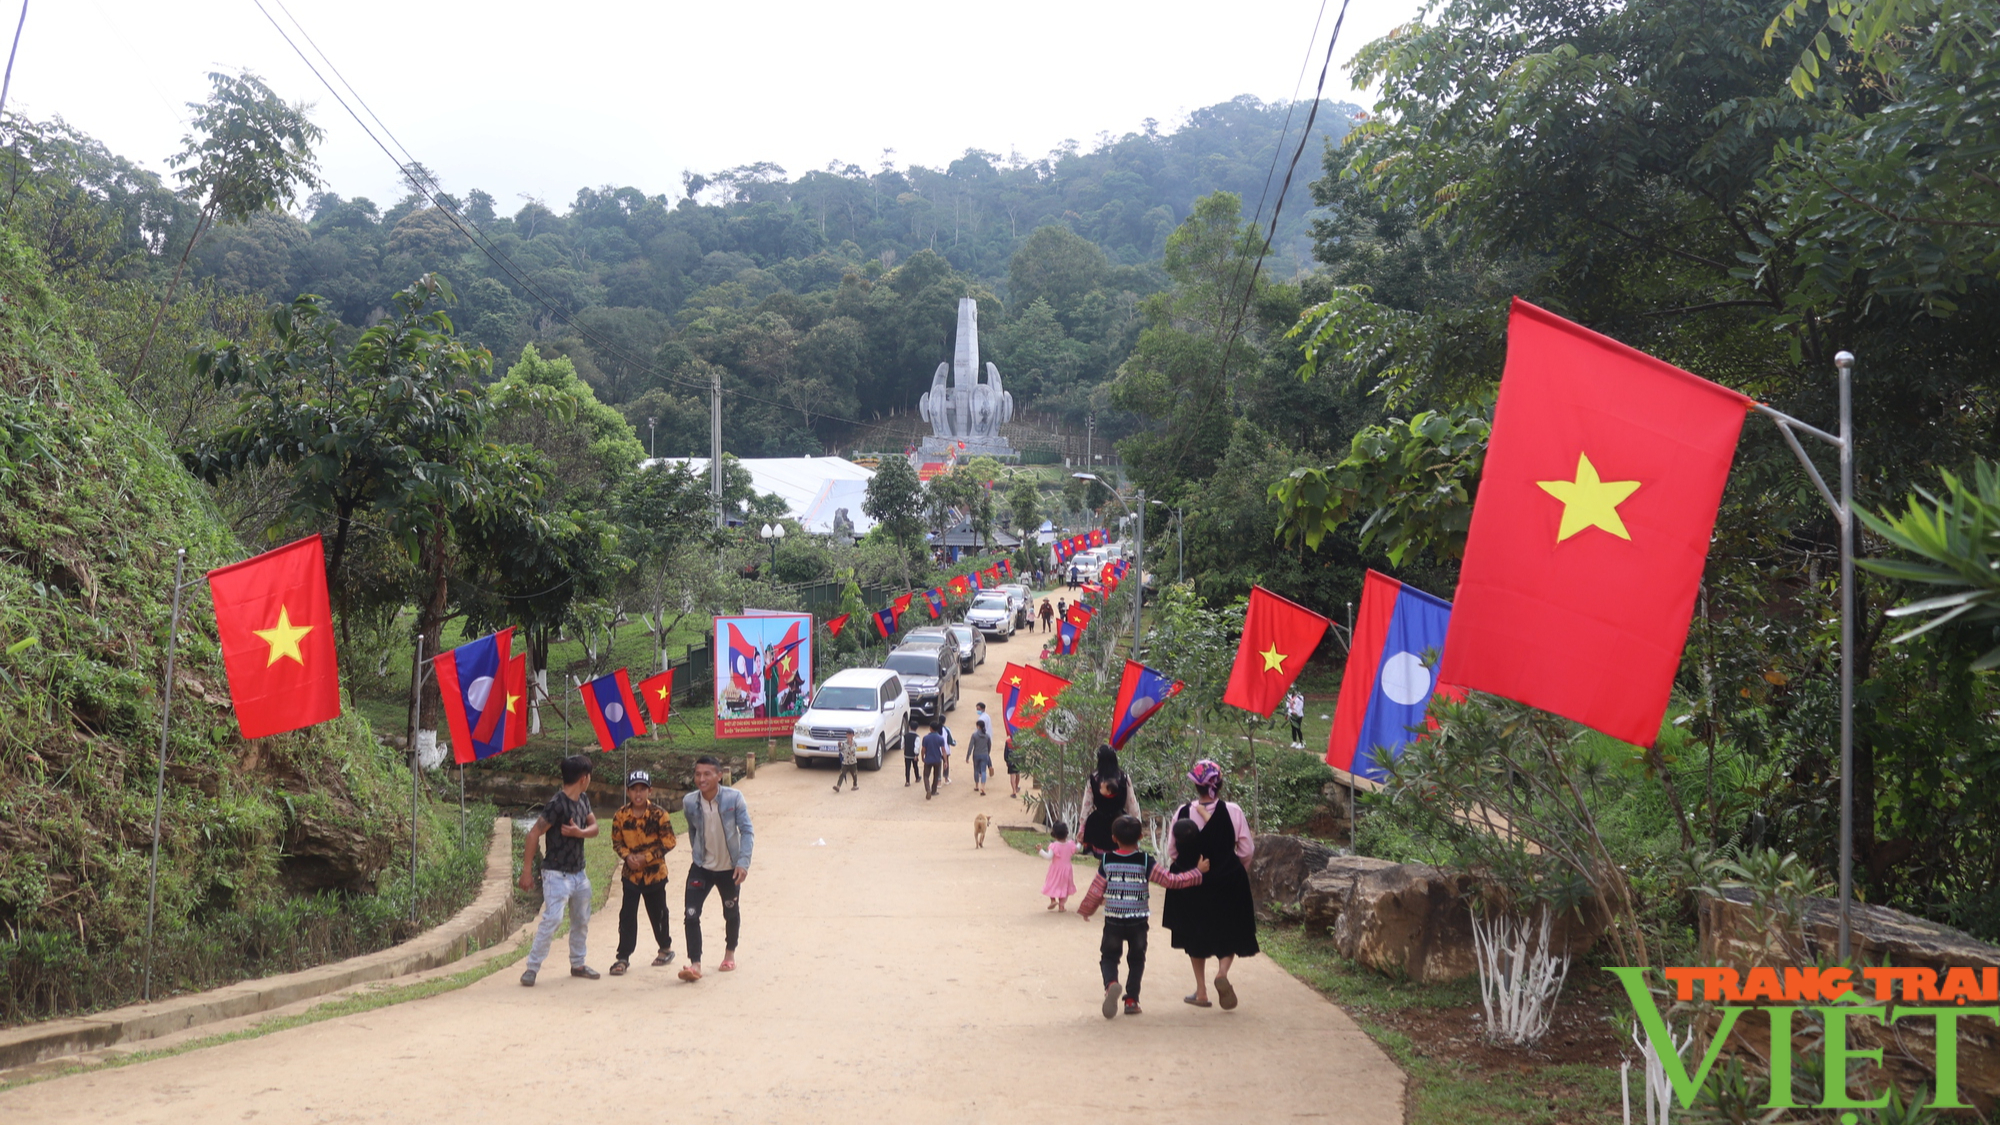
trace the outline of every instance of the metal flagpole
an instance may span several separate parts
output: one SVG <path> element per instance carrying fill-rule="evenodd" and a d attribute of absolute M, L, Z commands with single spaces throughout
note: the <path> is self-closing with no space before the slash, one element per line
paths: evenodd
<path fill-rule="evenodd" d="M 457 767 L 459 786 L 459 799 L 461 847 L 466 843 L 466 815 L 464 769 L 464 763 L 458 762 Z"/>
<path fill-rule="evenodd" d="M 1754 408 L 1774 420 L 1821 495 L 1833 510 L 1839 533 L 1840 668 L 1840 822 L 1838 848 L 1838 956 L 1845 962 L 1851 954 L 1853 826 L 1853 696 L 1854 538 L 1852 504 L 1854 474 L 1854 448 L 1851 409 L 1851 385 L 1855 356 L 1842 350 L 1833 358 L 1838 374 L 1838 437 L 1760 403 Z M 1839 493 L 1836 497 L 1797 439 L 1795 429 L 1834 446 L 1839 452 Z"/>
<path fill-rule="evenodd" d="M 410 905 L 410 919 L 413 924 L 417 917 L 417 866 L 420 772 L 420 740 L 412 738 L 410 749 L 412 779 L 411 798 L 411 848 L 409 881 L 411 898 Z M 424 646 L 425 638 L 420 631 L 416 639 L 416 667 L 413 673 L 413 710 L 420 715 L 421 699 L 421 684 L 424 666 L 421 655 Z"/>
<path fill-rule="evenodd" d="M 158 866 L 161 832 L 165 765 L 169 740 L 173 678 L 186 549 L 177 549 L 169 636 L 167 644 L 162 712 L 162 730 L 158 755 L 149 880 L 149 895 L 142 990 L 142 1000 L 150 1002 L 150 995 L 157 901 Z"/>

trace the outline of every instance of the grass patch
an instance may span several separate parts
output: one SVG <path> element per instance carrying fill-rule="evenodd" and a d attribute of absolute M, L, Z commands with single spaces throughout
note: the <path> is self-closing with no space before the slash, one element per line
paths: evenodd
<path fill-rule="evenodd" d="M 1039 851 L 1051 842 L 1045 830 L 1002 828 L 1000 832 L 1003 840 L 1012 848 L 1032 857 L 1040 858 Z M 1086 853 L 1079 851 L 1072 859 L 1073 866 L 1088 866 L 1094 868 L 1096 860 Z"/>
<path fill-rule="evenodd" d="M 1343 959 L 1329 940 L 1308 936 L 1298 927 L 1263 928 L 1258 936 L 1264 952 L 1288 972 L 1342 1006 L 1408 1076 L 1407 1121 L 1412 1125 L 1557 1125 L 1562 1122 L 1615 1119 L 1620 1110 L 1616 1038 L 1604 989 L 1579 985 L 1592 971 L 1578 965 L 1560 1001 L 1557 1026 L 1534 1052 L 1489 1047 L 1480 1038 L 1472 1015 L 1480 1010 L 1476 980 L 1430 985 L 1392 979 Z"/>

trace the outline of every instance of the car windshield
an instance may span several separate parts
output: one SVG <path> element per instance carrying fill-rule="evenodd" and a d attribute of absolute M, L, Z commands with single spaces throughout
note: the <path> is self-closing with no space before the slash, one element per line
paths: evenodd
<path fill-rule="evenodd" d="M 927 652 L 896 652 L 889 655 L 885 660 L 883 666 L 899 673 L 933 678 L 937 676 L 939 671 L 939 662 L 934 654 Z"/>
<path fill-rule="evenodd" d="M 814 709 L 831 710 L 874 711 L 879 697 L 875 688 L 862 686 L 837 686 L 829 685 L 821 688 L 813 703 Z"/>
<path fill-rule="evenodd" d="M 1005 609 L 1009 606 L 1005 595 L 983 594 L 971 605 L 972 610 L 989 609 Z"/>
<path fill-rule="evenodd" d="M 977 633 L 968 625 L 952 625 L 949 630 L 953 637 L 963 644 L 971 644 Z"/>

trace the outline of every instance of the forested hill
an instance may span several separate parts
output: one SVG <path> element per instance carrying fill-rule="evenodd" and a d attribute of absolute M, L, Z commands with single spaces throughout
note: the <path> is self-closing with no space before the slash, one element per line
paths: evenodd
<path fill-rule="evenodd" d="M 327 192 L 311 197 L 305 219 L 272 213 L 204 235 L 193 268 L 220 289 L 274 301 L 318 293 L 348 325 L 364 324 L 417 275 L 435 270 L 452 282 L 460 302 L 452 313 L 461 333 L 508 360 L 529 343 L 572 358 L 597 392 L 639 424 L 657 417 L 660 454 L 706 451 L 706 405 L 697 399 L 715 367 L 732 390 L 725 441 L 739 455 L 817 452 L 852 429 L 848 421 L 911 407 L 948 349 L 957 297 L 980 297 L 983 343 L 1023 405 L 1079 415 L 1129 351 L 1139 329 L 1138 299 L 1164 285 L 1158 265 L 1167 238 L 1201 196 L 1221 189 L 1241 195 L 1246 221 L 1269 189 L 1273 200 L 1311 105 L 1266 104 L 1248 96 L 1193 112 L 1181 126 L 1064 145 L 1037 160 L 970 149 L 943 169 L 839 162 L 798 176 L 764 162 L 688 177 L 670 194 L 649 186 L 582 188 L 563 212 L 533 200 L 508 215 L 478 185 L 442 184 L 447 200 L 513 269 L 499 267 L 421 193 L 388 206 Z M 1344 138 L 1355 107 L 1323 102 L 1284 208 L 1270 270 L 1288 278 L 1310 261 L 1310 178 L 1327 142 Z"/>

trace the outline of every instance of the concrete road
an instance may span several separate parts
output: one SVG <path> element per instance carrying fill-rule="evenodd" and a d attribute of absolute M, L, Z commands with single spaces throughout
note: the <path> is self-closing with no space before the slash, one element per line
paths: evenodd
<path fill-rule="evenodd" d="M 862 1125 L 1038 1121 L 1175 1123 L 1310 1121 L 1390 1125 L 1403 1121 L 1403 1075 L 1343 1012 L 1259 956 L 1232 973 L 1243 1003 L 1232 1013 L 1183 1005 L 1192 974 L 1156 926 L 1140 1016 L 1103 1019 L 1096 957 L 1101 924 L 1046 911 L 1039 890 L 1047 864 L 1009 849 L 994 832 L 975 850 L 971 822 L 982 811 L 999 823 L 1026 822 L 1002 775 L 980 798 L 963 763 L 935 801 L 890 770 L 863 774 L 859 792 L 832 793 L 833 770 L 782 764 L 742 783 L 758 831 L 753 873 L 743 890 L 743 935 L 736 973 L 716 974 L 717 951 L 707 955 L 708 978 L 692 986 L 647 965 L 648 946 L 626 978 L 570 979 L 560 938 L 537 988 L 520 988 L 513 968 L 457 992 L 142 1064 L 39 1083 L 0 1096 L 0 1119 L 28 1122 L 357 1122 L 527 1121 L 852 1122 Z M 1032 661 L 1042 637 L 1026 634 L 993 646 L 989 663 L 965 679 L 964 700 L 950 721 L 963 746 L 977 699 L 998 710 L 991 686 L 1006 660 Z M 591 926 L 591 966 L 609 968 L 619 896 L 615 890 Z M 670 855 L 675 946 L 684 947 L 677 907 L 688 859 L 683 848 Z M 720 908 L 712 897 L 704 919 L 711 947 L 721 946 Z"/>

